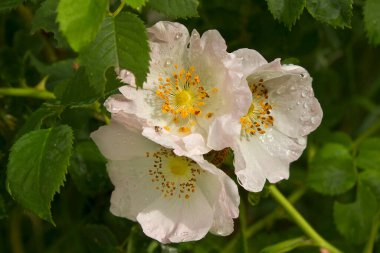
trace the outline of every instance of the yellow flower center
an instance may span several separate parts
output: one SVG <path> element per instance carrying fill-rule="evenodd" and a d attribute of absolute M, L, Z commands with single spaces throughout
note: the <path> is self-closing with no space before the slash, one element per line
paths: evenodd
<path fill-rule="evenodd" d="M 177 156 L 170 150 L 162 147 L 159 151 L 151 153 L 147 152 L 145 157 L 153 157 L 153 167 L 149 171 L 149 175 L 151 178 L 151 182 L 155 184 L 155 188 L 162 193 L 165 198 L 175 197 L 189 199 L 192 193 L 196 192 L 196 187 L 197 177 L 204 172 L 197 163 L 187 157 Z"/>
<path fill-rule="evenodd" d="M 171 120 L 170 124 L 176 125 L 176 129 L 181 133 L 187 133 L 191 132 L 191 128 L 196 124 L 196 119 L 203 116 L 204 118 L 209 119 L 215 114 L 209 111 L 205 113 L 202 112 L 207 109 L 207 105 L 208 101 L 213 94 L 218 92 L 218 88 L 214 88 L 210 91 L 207 91 L 203 85 L 199 76 L 195 73 L 195 69 L 192 65 L 188 70 L 182 69 L 180 71 L 175 63 L 174 70 L 171 76 L 164 78 L 160 77 L 158 78 L 159 84 L 156 90 L 156 95 L 161 103 L 160 107 L 162 113 L 170 116 Z M 163 126 L 167 130 L 171 128 L 168 126 Z"/>
<path fill-rule="evenodd" d="M 239 119 L 242 126 L 242 135 L 248 136 L 250 135 L 254 135 L 257 133 L 261 134 L 265 134 L 266 131 L 264 129 L 268 128 L 269 126 L 273 126 L 274 119 L 271 115 L 272 106 L 268 102 L 268 90 L 264 87 L 263 83 L 263 79 L 260 79 L 257 83 L 253 83 L 249 84 L 252 95 L 252 102 L 247 114 Z"/>
<path fill-rule="evenodd" d="M 175 175 L 176 176 L 184 176 L 190 169 L 187 161 L 181 157 L 170 157 L 172 158 L 168 159 L 168 167 L 171 173 Z"/>

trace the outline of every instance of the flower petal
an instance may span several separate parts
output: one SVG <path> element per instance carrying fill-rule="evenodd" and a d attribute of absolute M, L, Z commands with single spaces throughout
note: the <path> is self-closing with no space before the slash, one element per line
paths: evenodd
<path fill-rule="evenodd" d="M 137 216 L 137 220 L 141 225 L 145 234 L 163 243 L 176 242 L 181 242 L 198 240 L 204 237 L 209 230 L 212 224 L 213 215 L 213 211 L 203 194 L 199 191 L 195 191 L 188 200 L 172 198 L 168 199 L 158 198 L 141 212 Z"/>
<path fill-rule="evenodd" d="M 109 161 L 107 165 L 107 170 L 110 178 L 115 187 L 111 197 L 111 205 L 110 210 L 114 215 L 127 218 L 135 221 L 138 213 L 155 200 L 160 197 L 161 193 L 156 190 L 149 177 L 148 170 L 153 165 L 153 160 L 146 157 L 136 157 L 127 161 Z"/>
<path fill-rule="evenodd" d="M 152 142 L 147 139 L 141 137 L 141 133 L 137 130 L 129 129 L 123 124 L 122 124 L 114 119 L 112 119 L 109 125 L 101 127 L 90 135 L 91 137 L 97 145 L 102 154 L 108 159 L 113 160 L 127 160 L 145 153 L 157 149 L 157 144 Z"/>
<path fill-rule="evenodd" d="M 168 148 L 173 149 L 174 153 L 179 156 L 183 156 L 184 155 L 188 156 L 201 155 L 206 153 L 210 151 L 210 148 L 206 146 L 206 143 L 203 136 L 198 133 L 192 133 L 186 136 L 179 136 L 170 132 L 169 132 L 162 128 L 145 127 L 143 130 L 142 135 L 155 142 Z"/>
<path fill-rule="evenodd" d="M 261 66 L 268 63 L 263 56 L 256 51 L 251 49 L 243 48 L 244 49 L 239 49 L 233 52 L 232 54 L 241 59 L 242 63 L 241 70 L 244 74 L 246 77 L 250 74 L 256 69 Z"/>
<path fill-rule="evenodd" d="M 311 86 L 312 79 L 307 72 L 301 74 L 295 73 L 301 70 L 298 68 L 289 72 L 285 72 L 280 76 L 269 80 L 264 83 L 269 92 L 269 103 L 273 106 L 272 115 L 274 118 L 274 126 L 287 135 L 295 138 L 300 136 L 304 136 L 315 130 L 319 125 L 322 119 L 323 113 L 318 101 L 314 96 L 313 90 Z"/>

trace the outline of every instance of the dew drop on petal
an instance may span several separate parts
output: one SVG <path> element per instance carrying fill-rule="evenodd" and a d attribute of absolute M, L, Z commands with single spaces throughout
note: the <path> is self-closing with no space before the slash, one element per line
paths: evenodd
<path fill-rule="evenodd" d="M 166 59 L 164 63 L 165 68 L 166 67 L 169 67 L 172 63 L 171 59 Z"/>
<path fill-rule="evenodd" d="M 296 103 L 298 104 L 296 105 L 300 105 L 302 103 L 299 99 Z"/>
<path fill-rule="evenodd" d="M 310 116 L 307 114 L 303 114 L 305 115 L 301 115 L 300 118 L 301 121 L 305 122 L 310 120 Z"/>
<path fill-rule="evenodd" d="M 311 123 L 314 124 L 318 123 L 320 119 L 318 116 L 315 116 L 311 118 Z"/>
<path fill-rule="evenodd" d="M 284 93 L 285 88 L 286 87 L 282 86 L 278 88 L 276 92 L 276 93 L 280 95 L 280 94 Z"/>
<path fill-rule="evenodd" d="M 304 99 L 305 98 L 308 96 L 308 91 L 307 90 L 303 90 L 301 93 L 301 95 Z"/>
<path fill-rule="evenodd" d="M 175 38 L 173 39 L 178 40 L 182 37 L 182 33 L 178 32 L 177 34 L 176 32 Z"/>
<path fill-rule="evenodd" d="M 292 91 L 296 90 L 296 88 L 293 84 L 290 88 L 291 92 Z"/>

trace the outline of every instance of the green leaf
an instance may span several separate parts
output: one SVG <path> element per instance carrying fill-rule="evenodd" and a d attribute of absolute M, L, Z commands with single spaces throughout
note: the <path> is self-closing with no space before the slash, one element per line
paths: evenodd
<path fill-rule="evenodd" d="M 355 203 L 346 204 L 342 204 L 338 202 L 334 202 L 334 219 L 339 232 L 349 241 L 357 244 L 364 243 L 368 239 L 369 235 L 372 225 L 373 219 L 376 213 L 377 209 L 377 202 L 375 197 L 371 191 L 362 183 L 358 183 L 358 189 Z"/>
<path fill-rule="evenodd" d="M 337 195 L 345 192 L 354 186 L 356 182 L 356 171 L 353 160 L 348 149 L 343 145 L 335 143 L 328 143 L 320 150 L 317 153 L 310 165 L 310 168 L 308 176 L 308 184 L 316 191 L 323 194 L 333 195 Z"/>
<path fill-rule="evenodd" d="M 144 6 L 147 0 L 124 0 L 126 3 L 128 5 L 135 9 L 137 9 L 137 10 Z"/>
<path fill-rule="evenodd" d="M 290 29 L 295 23 L 302 13 L 304 8 L 306 4 L 306 0 L 266 0 L 270 11 L 275 19 L 278 20 L 283 23 Z"/>
<path fill-rule="evenodd" d="M 108 190 L 112 189 L 106 170 L 106 160 L 101 154 L 94 142 L 90 141 L 84 141 L 78 143 L 75 147 L 71 160 L 71 163 L 69 169 L 69 173 L 78 189 L 78 190 L 87 195 L 93 196 L 99 193 L 108 191 Z"/>
<path fill-rule="evenodd" d="M 59 1 L 55 0 L 45 0 L 41 5 L 41 6 L 36 12 L 32 22 L 32 27 L 31 32 L 34 33 L 38 30 L 41 29 L 47 32 L 51 32 L 54 33 L 54 38 L 55 38 L 57 42 L 59 47 L 62 47 L 67 46 L 67 43 L 63 36 L 59 30 L 58 24 L 56 21 L 57 13 L 57 9 Z"/>
<path fill-rule="evenodd" d="M 197 8 L 199 4 L 200 3 L 196 0 L 152 0 L 154 1 L 149 1 L 149 5 L 154 9 L 167 15 L 168 16 L 175 18 L 183 18 L 194 17 L 198 16 Z"/>
<path fill-rule="evenodd" d="M 7 176 L 7 184 L 8 190 L 12 197 L 23 206 L 37 214 L 41 218 L 54 224 L 50 210 L 50 204 L 55 194 L 64 183 L 72 147 L 73 137 L 72 131 L 70 127 L 64 125 L 53 128 L 40 130 L 36 130 L 24 135 L 12 146 L 8 165 Z"/>
<path fill-rule="evenodd" d="M 365 27 L 370 43 L 374 44 L 375 45 L 379 45 L 380 43 L 380 17 L 379 12 L 380 14 L 380 1 L 376 0 L 366 0 L 364 6 L 364 23 Z"/>
<path fill-rule="evenodd" d="M 101 225 L 86 225 L 83 229 L 83 234 L 86 240 L 85 241 L 88 247 L 89 251 L 89 252 L 96 253 L 114 253 L 121 252 L 117 249 L 118 243 L 114 235 L 108 227 Z"/>
<path fill-rule="evenodd" d="M 312 241 L 304 237 L 298 237 L 300 238 L 296 238 L 284 241 L 270 246 L 266 247 L 259 252 L 261 253 L 283 253 L 288 252 L 299 247 L 309 246 L 312 245 Z"/>
<path fill-rule="evenodd" d="M 359 175 L 360 181 L 362 181 L 364 185 L 366 185 L 371 191 L 374 194 L 378 201 L 379 204 L 380 202 L 380 171 L 372 170 L 369 170 L 365 171 Z"/>
<path fill-rule="evenodd" d="M 103 95 L 103 90 L 96 86 L 90 86 L 89 80 L 85 71 L 83 67 L 78 69 L 73 78 L 72 78 L 66 83 L 61 85 L 64 85 L 64 87 L 60 87 L 60 92 L 55 91 L 56 97 L 61 100 L 61 103 L 66 105 L 71 104 L 89 104 L 94 102 L 95 100 Z"/>
<path fill-rule="evenodd" d="M 306 0 L 306 7 L 309 13 L 316 19 L 320 21 L 325 22 L 329 24 L 334 27 L 340 27 L 342 28 L 347 27 L 351 27 L 352 8 L 353 0 Z"/>
<path fill-rule="evenodd" d="M 16 138 L 17 139 L 23 135 L 31 131 L 40 129 L 41 126 L 44 120 L 52 116 L 54 116 L 62 112 L 63 111 L 63 107 L 59 106 L 49 105 L 42 105 L 42 106 L 31 114 L 25 123 L 17 133 Z"/>
<path fill-rule="evenodd" d="M 114 17 L 107 17 L 104 21 L 100 30 L 94 42 L 92 43 L 84 50 L 80 52 L 80 59 L 83 66 L 85 67 L 89 77 L 91 85 L 104 88 L 106 81 L 105 72 L 110 67 L 119 67 L 122 69 L 127 69 L 135 75 L 137 83 L 140 87 L 146 79 L 146 75 L 148 71 L 149 57 L 149 50 L 146 30 L 143 23 L 138 17 L 131 13 L 124 13 L 124 12 Z"/>
<path fill-rule="evenodd" d="M 57 19 L 60 29 L 66 37 L 71 47 L 77 52 L 90 43 L 95 37 L 107 12 L 109 1 L 107 0 L 79 0 L 81 1 L 73 0 L 60 0 L 57 11 L 58 12 Z"/>
<path fill-rule="evenodd" d="M 380 171 L 380 138 L 371 138 L 366 140 L 360 145 L 358 149 L 357 166 L 363 169 L 373 170 L 377 170 Z"/>
<path fill-rule="evenodd" d="M 31 64 L 43 75 L 47 75 L 48 77 L 47 84 L 47 88 L 53 87 L 63 82 L 68 81 L 66 80 L 73 77 L 75 73 L 73 67 L 74 61 L 73 59 L 69 59 L 56 62 L 52 64 L 47 65 L 41 62 L 35 57 L 32 55 L 30 55 Z"/>
<path fill-rule="evenodd" d="M 24 0 L 2 0 L 0 3 L 0 13 L 2 12 L 11 10 L 11 9 L 16 7 L 21 4 Z"/>

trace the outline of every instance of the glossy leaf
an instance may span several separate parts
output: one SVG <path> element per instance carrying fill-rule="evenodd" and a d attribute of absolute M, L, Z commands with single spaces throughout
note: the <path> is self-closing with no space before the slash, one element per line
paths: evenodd
<path fill-rule="evenodd" d="M 334 27 L 340 27 L 342 28 L 347 27 L 351 27 L 352 7 L 352 3 L 353 4 L 352 0 L 306 0 L 306 7 L 308 11 L 314 18 L 318 20 L 329 24 Z"/>
<path fill-rule="evenodd" d="M 313 189 L 322 194 L 335 195 L 340 194 L 345 192 L 354 186 L 356 182 L 356 170 L 354 166 L 354 162 L 347 148 L 341 144 L 329 143 L 324 146 L 316 155 L 311 164 L 308 176 L 308 183 Z"/>
<path fill-rule="evenodd" d="M 41 218 L 54 224 L 51 214 L 50 208 L 50 204 L 56 192 L 57 193 L 64 182 L 71 151 L 73 139 L 72 130 L 67 126 L 63 125 L 53 128 L 33 131 L 22 136 L 13 146 L 11 150 L 7 174 L 7 184 L 8 190 L 12 197 L 24 207 L 31 210 Z"/>
<path fill-rule="evenodd" d="M 198 16 L 197 7 L 198 9 L 199 2 L 196 0 L 155 0 L 149 2 L 150 6 L 156 10 L 165 14 L 171 17 L 178 18 L 183 18 L 194 17 Z"/>
<path fill-rule="evenodd" d="M 367 186 L 375 196 L 377 199 L 379 204 L 380 202 L 380 170 L 369 170 L 362 173 L 360 173 L 360 179 L 363 183 L 363 184 Z"/>
<path fill-rule="evenodd" d="M 71 47 L 76 51 L 80 50 L 94 39 L 99 29 L 106 14 L 109 2 L 108 0 L 79 0 L 81 1 L 73 0 L 60 0 L 57 11 L 58 12 L 57 19 L 60 29 L 66 37 Z"/>
<path fill-rule="evenodd" d="M 105 72 L 110 67 L 119 67 L 123 69 L 127 69 L 135 75 L 137 83 L 140 87 L 146 79 L 146 75 L 148 71 L 149 55 L 149 51 L 146 31 L 143 23 L 138 17 L 130 13 L 121 13 L 115 17 L 107 17 L 104 21 L 100 30 L 94 42 L 92 43 L 84 50 L 80 54 L 81 63 L 85 67 L 88 74 L 91 85 L 102 88 L 104 92 L 104 86 L 106 82 Z"/>
<path fill-rule="evenodd" d="M 70 80 L 61 85 L 65 87 L 59 87 L 59 92 L 55 91 L 57 98 L 60 99 L 63 104 L 89 104 L 93 102 L 98 98 L 102 96 L 103 90 L 99 87 L 90 85 L 89 80 L 84 68 L 80 68 Z"/>
<path fill-rule="evenodd" d="M 146 0 L 122 0 L 125 1 L 127 4 L 128 5 L 135 9 L 138 9 L 145 5 L 145 3 L 148 1 Z"/>
<path fill-rule="evenodd" d="M 96 145 L 91 141 L 84 141 L 78 143 L 75 147 L 71 160 L 71 163 L 69 169 L 69 173 L 77 187 L 82 193 L 92 196 L 97 194 L 112 189 L 106 170 L 106 160 L 101 154 Z"/>
<path fill-rule="evenodd" d="M 278 20 L 283 23 L 290 29 L 295 23 L 302 13 L 306 4 L 306 0 L 266 0 L 270 11 L 275 19 Z"/>
<path fill-rule="evenodd" d="M 367 140 L 366 140 L 359 146 L 358 153 L 357 162 L 357 166 L 363 169 L 373 170 L 377 170 L 380 171 L 380 138 L 372 138 Z"/>
<path fill-rule="evenodd" d="M 34 33 L 38 30 L 41 29 L 47 32 L 51 32 L 54 33 L 54 36 L 57 41 L 59 47 L 62 47 L 67 45 L 67 43 L 61 32 L 59 30 L 58 24 L 56 20 L 57 16 L 57 9 L 59 1 L 55 0 L 47 0 L 42 3 L 40 7 L 36 12 L 32 22 L 32 27 L 31 32 Z"/>
<path fill-rule="evenodd" d="M 374 216 L 375 216 L 378 206 L 376 198 L 366 185 L 361 182 L 358 186 L 356 201 L 352 203 L 346 204 L 342 204 L 338 202 L 335 202 L 334 207 L 334 219 L 337 227 L 339 231 L 345 238 L 351 242 L 359 244 L 359 243 L 363 243 L 368 239 Z"/>

